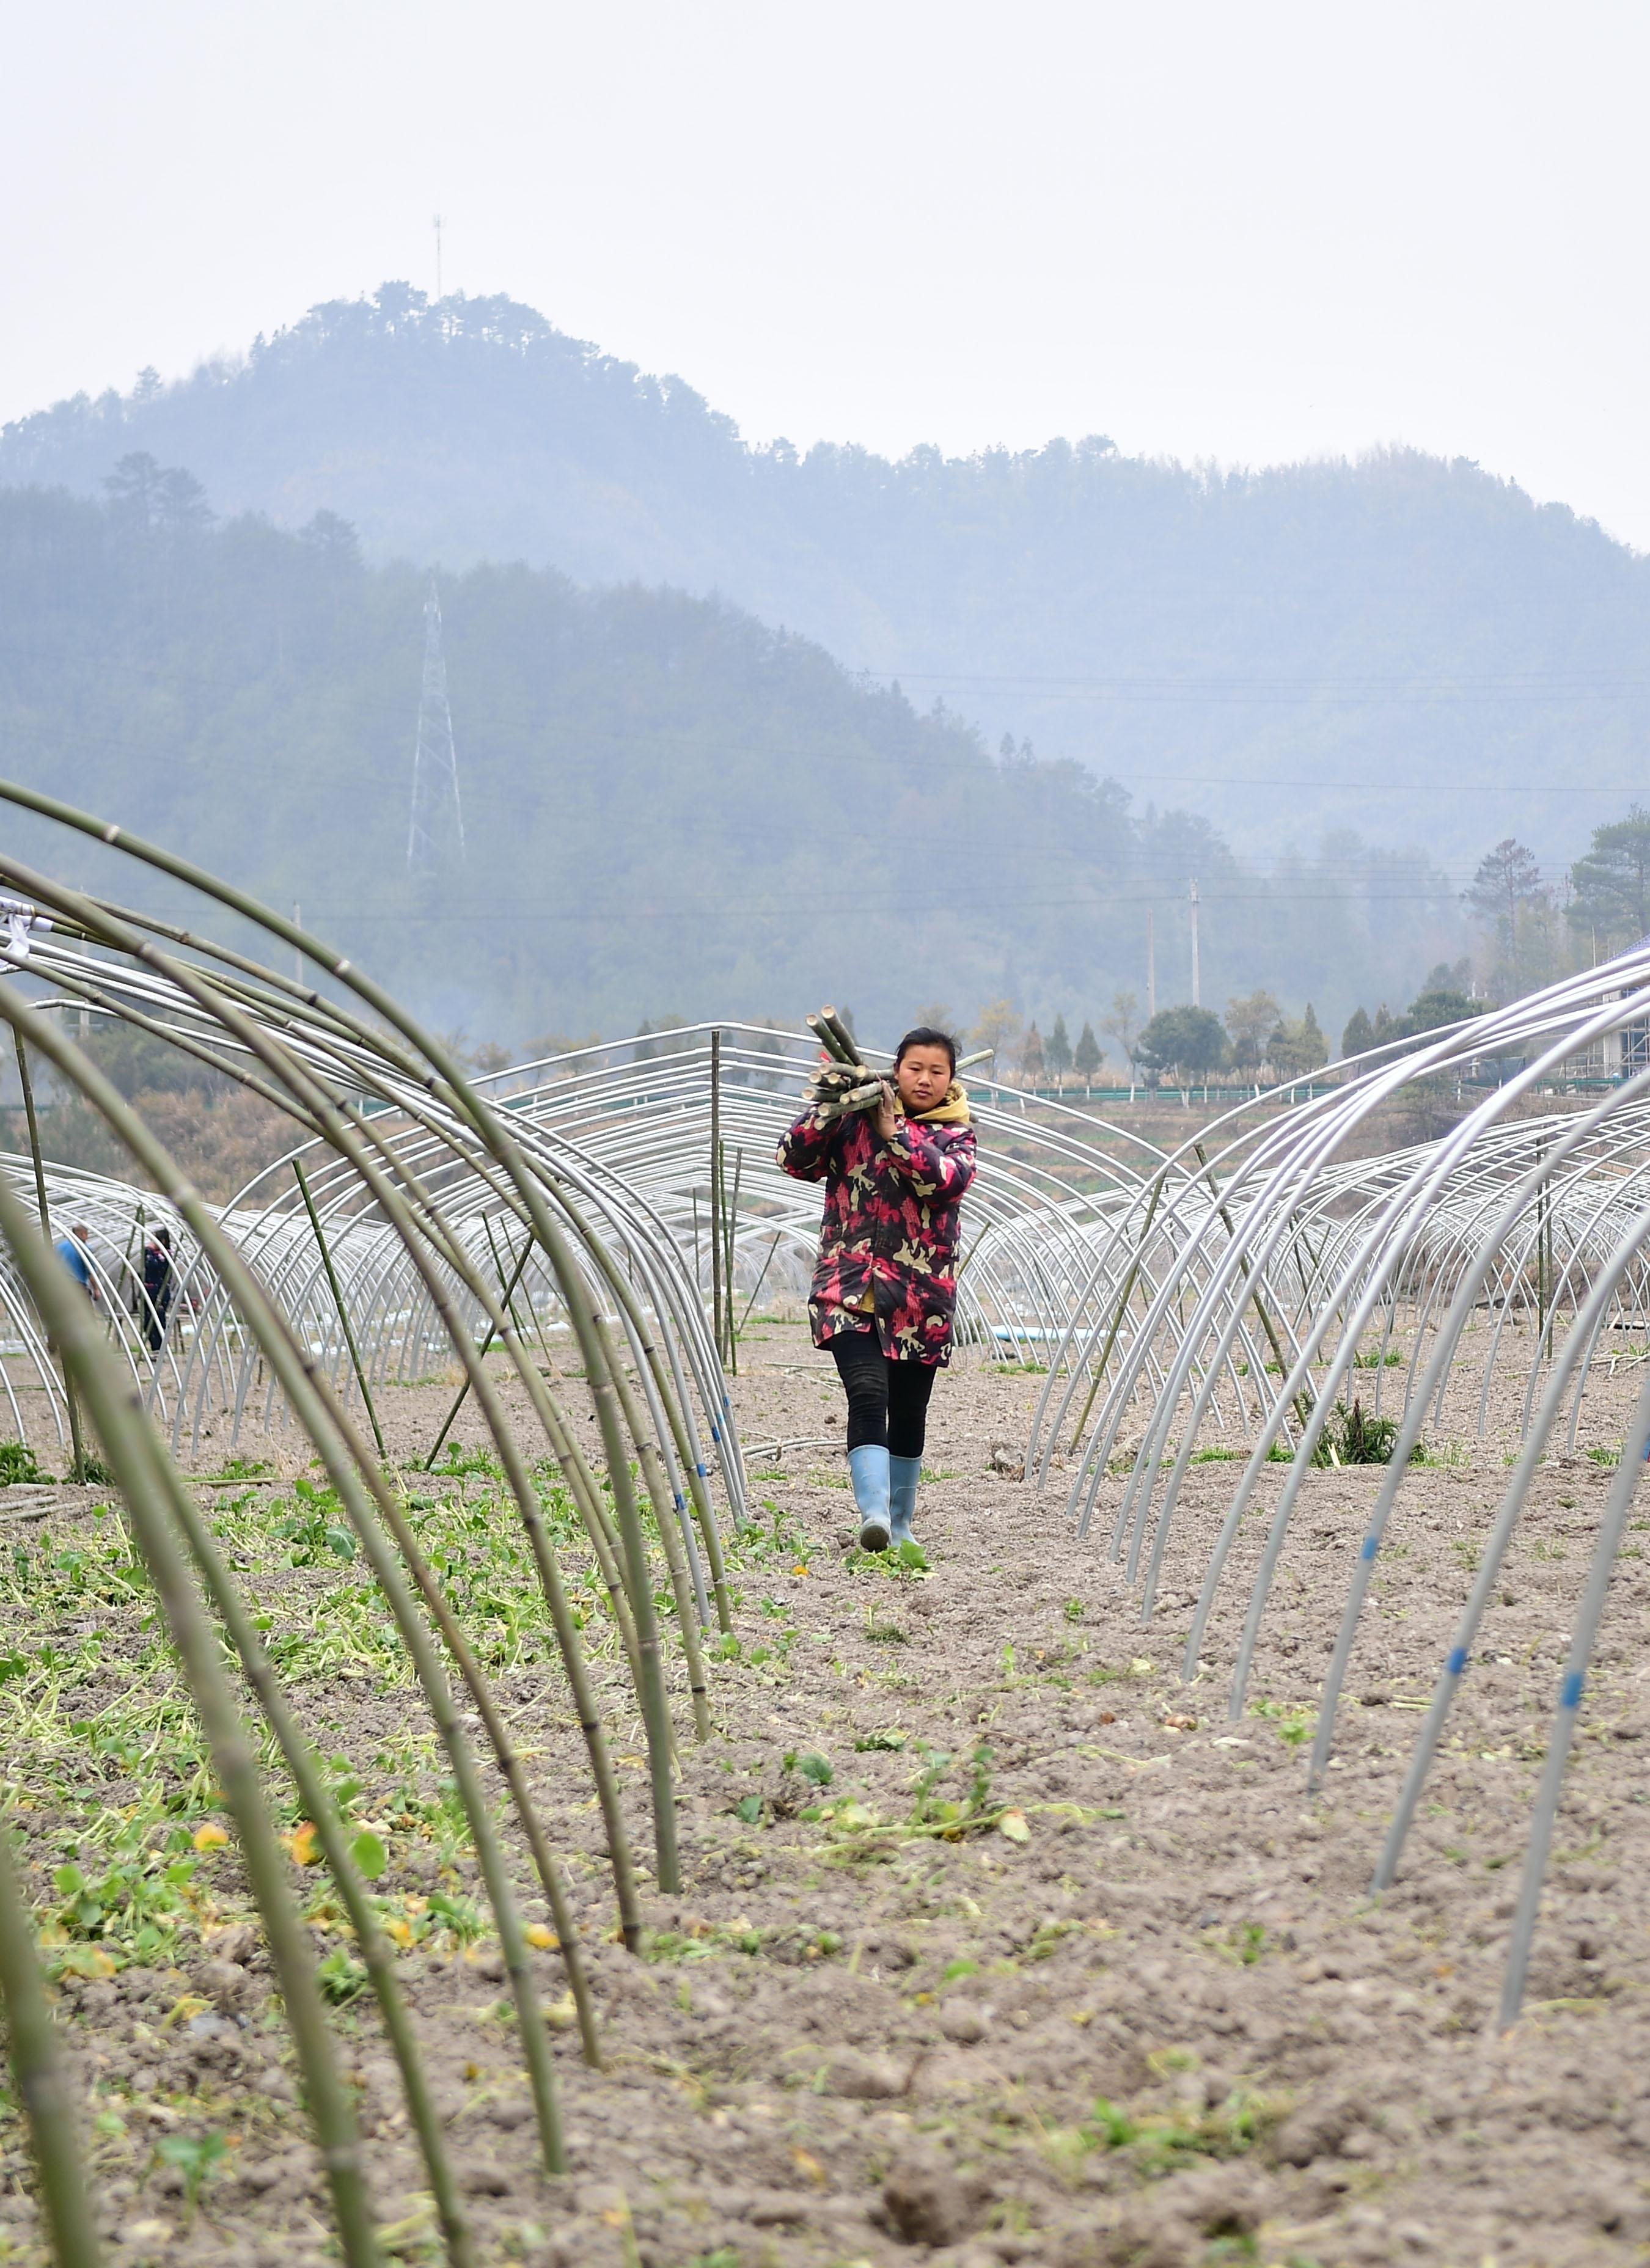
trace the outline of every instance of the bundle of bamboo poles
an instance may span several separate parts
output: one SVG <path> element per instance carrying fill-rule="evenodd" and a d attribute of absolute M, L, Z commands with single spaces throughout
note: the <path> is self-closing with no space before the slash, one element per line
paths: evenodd
<path fill-rule="evenodd" d="M 805 1020 L 829 1061 L 811 1081 L 809 1094 L 821 1117 L 829 1120 L 877 1108 L 884 1094 L 893 1092 L 889 1075 L 873 1071 L 861 1061 L 858 1045 L 833 1006 L 828 1005 Z M 996 1050 L 988 1047 L 956 1060 L 956 1073 L 991 1058 Z"/>
<path fill-rule="evenodd" d="M 878 1107 L 888 1089 L 884 1078 L 861 1063 L 857 1044 L 833 1006 L 828 1005 L 805 1020 L 829 1060 L 809 1084 L 809 1097 L 821 1118 L 829 1121 Z"/>

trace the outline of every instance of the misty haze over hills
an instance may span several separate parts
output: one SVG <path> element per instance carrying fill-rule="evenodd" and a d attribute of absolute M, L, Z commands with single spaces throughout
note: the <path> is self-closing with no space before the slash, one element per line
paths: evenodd
<path fill-rule="evenodd" d="M 248 514 L 217 526 L 196 482 L 136 460 L 103 502 L 33 489 L 0 489 L 0 755 L 6 772 L 163 842 L 284 909 L 299 902 L 308 924 L 447 1026 L 521 1045 L 547 1034 L 622 1033 L 660 1013 L 797 1016 L 826 997 L 853 1005 L 866 1038 L 892 1038 L 921 1003 L 967 1021 L 995 998 L 1042 1020 L 1101 1023 L 1117 986 L 1145 993 L 1147 917 L 1154 920 L 1160 999 L 1183 996 L 1190 967 L 1184 877 L 1201 877 L 1204 999 L 1269 985 L 1295 1010 L 1309 997 L 1335 1032 L 1355 1001 L 1402 1000 L 1461 939 L 1461 909 L 1435 867 L 1341 836 L 1314 858 L 1256 873 L 1198 816 L 1143 809 L 1077 764 L 990 754 L 970 728 L 847 674 L 820 647 L 718 602 L 634 585 L 585 591 L 553 571 L 483 565 L 441 580 L 447 670 L 457 725 L 468 855 L 419 880 L 407 873 L 408 823 L 426 578 L 410 567 L 366 565 L 347 524 L 321 513 L 293 534 Z M 16 850 L 95 885 L 103 852 L 11 816 Z M 154 909 L 199 918 L 186 896 L 155 895 Z"/>
<path fill-rule="evenodd" d="M 219 511 L 254 510 L 291 528 L 326 509 L 352 523 L 371 560 L 528 562 L 590 584 L 665 583 L 726 600 L 819 642 L 848 666 L 897 676 L 919 710 L 941 695 L 961 716 L 1121 779 L 1138 799 L 1191 806 L 1252 857 L 1315 848 L 1333 824 L 1391 844 L 1422 842 L 1463 880 L 1489 842 L 1516 831 L 1554 868 L 1629 799 L 1650 706 L 1650 566 L 1598 529 L 1466 464 L 1395 451 L 1360 460 L 1221 475 L 1121 457 L 1103 438 L 952 460 L 920 449 L 895 465 L 854 447 L 752 448 L 686 384 L 642 376 L 505 298 L 444 300 L 387 284 L 370 301 L 330 303 L 247 354 L 168 387 L 148 376 L 127 396 L 79 397 L 7 427 L 0 437 L 0 482 L 58 484 L 93 496 L 119 458 L 136 450 L 196 474 Z"/>

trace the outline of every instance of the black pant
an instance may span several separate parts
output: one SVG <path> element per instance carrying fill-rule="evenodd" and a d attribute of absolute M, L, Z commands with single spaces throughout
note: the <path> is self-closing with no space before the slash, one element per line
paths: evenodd
<path fill-rule="evenodd" d="M 151 1248 L 144 1253 L 140 1319 L 150 1351 L 158 1354 L 162 1345 L 174 1290 L 173 1263 Z"/>
<path fill-rule="evenodd" d="M 926 1411 L 938 1366 L 912 1360 L 891 1360 L 884 1356 L 875 1329 L 870 1327 L 835 1336 L 829 1342 L 850 1403 L 845 1445 L 850 1450 L 866 1444 L 886 1445 L 893 1455 L 919 1459 L 924 1445 Z"/>

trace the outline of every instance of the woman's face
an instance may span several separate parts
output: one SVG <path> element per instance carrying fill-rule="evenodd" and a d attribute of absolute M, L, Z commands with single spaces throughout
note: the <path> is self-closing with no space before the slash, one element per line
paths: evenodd
<path fill-rule="evenodd" d="M 942 1101 L 954 1076 L 947 1050 L 932 1045 L 917 1045 L 908 1049 L 896 1067 L 895 1078 L 901 1100 L 908 1113 L 919 1114 L 933 1108 Z"/>

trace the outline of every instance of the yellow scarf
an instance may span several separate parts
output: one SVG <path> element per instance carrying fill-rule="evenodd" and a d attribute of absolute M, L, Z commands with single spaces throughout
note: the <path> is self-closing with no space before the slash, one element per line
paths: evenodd
<path fill-rule="evenodd" d="M 914 1124 L 969 1125 L 971 1119 L 966 1091 L 960 1081 L 954 1078 L 941 1103 L 924 1112 L 910 1115 Z M 906 1116 L 902 1103 L 895 1094 L 895 1108 L 899 1116 Z"/>

